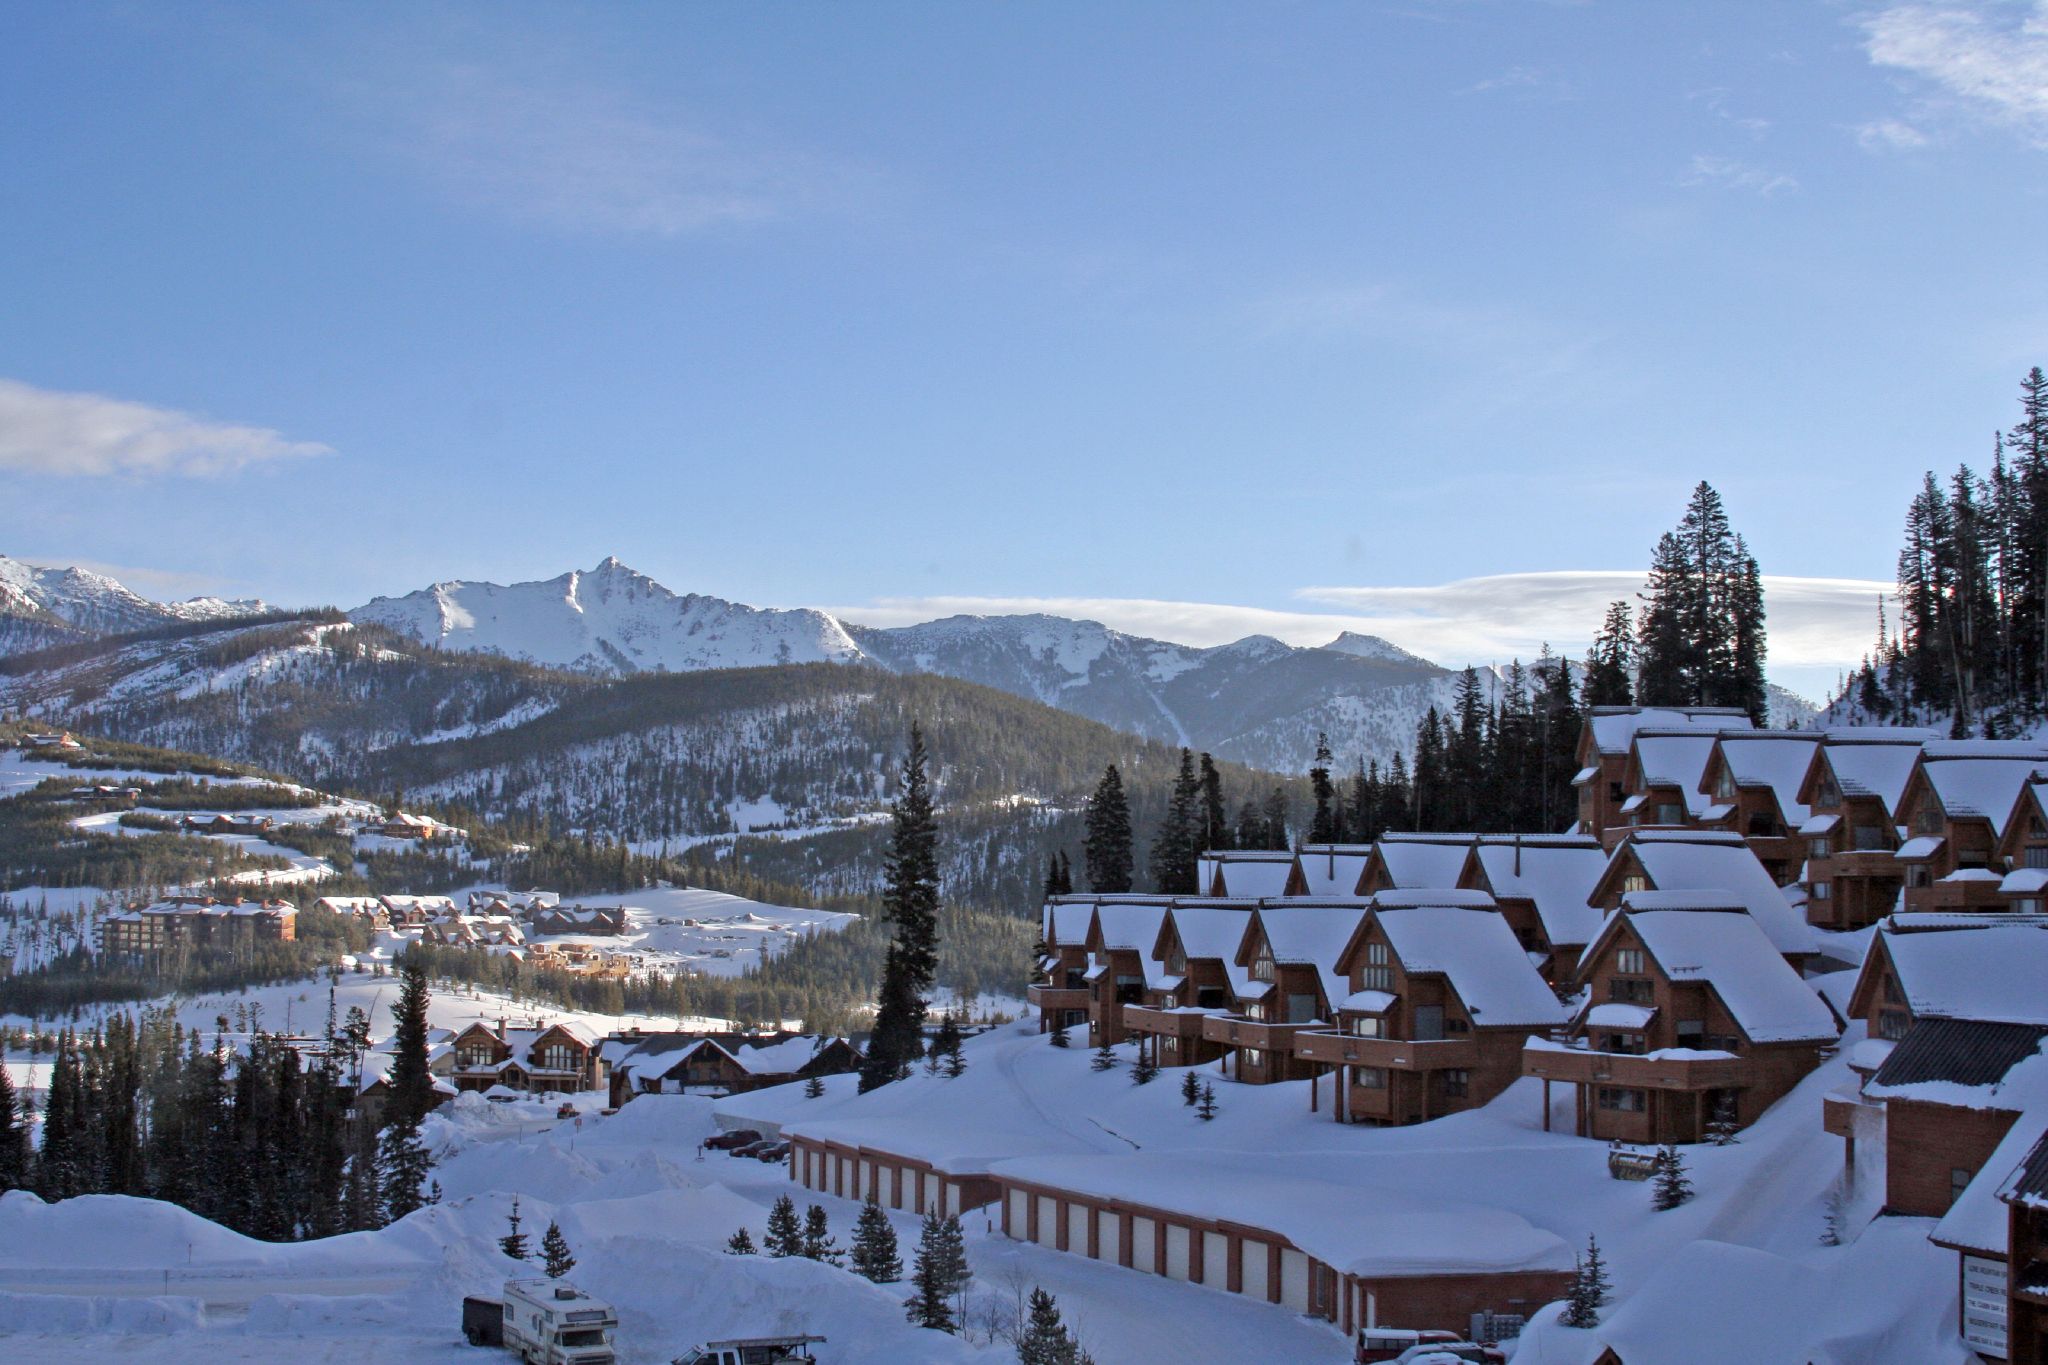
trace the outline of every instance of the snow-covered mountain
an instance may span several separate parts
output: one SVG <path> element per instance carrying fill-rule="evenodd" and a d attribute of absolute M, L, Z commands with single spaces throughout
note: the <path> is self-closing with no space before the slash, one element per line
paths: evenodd
<path fill-rule="evenodd" d="M 350 613 L 353 621 L 382 625 L 430 647 L 492 653 L 533 663 L 582 672 L 619 675 L 647 671 L 677 672 L 794 663 L 855 661 L 861 652 L 837 620 L 819 611 L 759 609 L 708 596 L 680 595 L 609 557 L 590 571 L 571 571 L 550 580 L 503 585 L 449 580 L 398 598 L 378 598 Z"/>
<path fill-rule="evenodd" d="M 42 568 L 0 554 L 0 651 L 13 652 L 94 636 L 142 631 L 174 623 L 225 620 L 264 613 L 269 608 L 260 601 L 202 597 L 167 604 L 146 599 L 111 577 L 80 568 Z"/>

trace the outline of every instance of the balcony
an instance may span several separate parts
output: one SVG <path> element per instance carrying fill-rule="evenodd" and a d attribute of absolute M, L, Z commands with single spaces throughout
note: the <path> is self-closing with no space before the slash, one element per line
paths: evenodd
<path fill-rule="evenodd" d="M 1479 1048 L 1471 1037 L 1425 1041 L 1364 1038 L 1327 1030 L 1298 1033 L 1294 1046 L 1295 1055 L 1302 1060 L 1328 1064 L 1351 1065 L 1414 1072 L 1473 1067 L 1479 1063 Z"/>
<path fill-rule="evenodd" d="M 1879 1123 L 1885 1108 L 1858 1095 L 1832 1095 L 1823 1096 L 1823 1129 L 1829 1134 L 1845 1138 L 1857 1137 L 1859 1119 L 1866 1115 L 1872 1116 Z M 1862 1119 L 1866 1124 L 1873 1119 Z"/>
<path fill-rule="evenodd" d="M 1296 1036 L 1306 1030 L 1326 1028 L 1322 1023 L 1280 1023 L 1250 1020 L 1235 1016 L 1210 1014 L 1202 1016 L 1201 1038 L 1233 1048 L 1255 1049 L 1283 1055 L 1292 1053 Z"/>
<path fill-rule="evenodd" d="M 1043 1011 L 1086 1010 L 1090 1003 L 1091 993 L 1086 986 L 1070 987 L 1049 984 L 1032 984 L 1027 987 L 1027 1000 L 1033 1006 Z"/>
<path fill-rule="evenodd" d="M 2000 879 L 1995 875 L 1958 881 L 1938 881 L 1926 886 L 1907 887 L 1904 892 L 1905 909 L 1910 912 L 1946 913 L 1951 912 L 1977 913 L 2004 911 L 2007 907 L 2006 899 L 1999 893 Z"/>
<path fill-rule="evenodd" d="M 1522 1053 L 1523 1075 L 1551 1081 L 1670 1091 L 1695 1091 L 1740 1087 L 1751 1083 L 1751 1065 L 1746 1059 L 1733 1055 L 1677 1057 L 1600 1052 L 1572 1046 L 1547 1045 L 1531 1042 Z"/>
<path fill-rule="evenodd" d="M 1204 1038 L 1203 1022 L 1213 1016 L 1213 1011 L 1176 1008 L 1155 1008 L 1137 1005 L 1124 1005 L 1123 1022 L 1127 1031 L 1190 1041 Z"/>

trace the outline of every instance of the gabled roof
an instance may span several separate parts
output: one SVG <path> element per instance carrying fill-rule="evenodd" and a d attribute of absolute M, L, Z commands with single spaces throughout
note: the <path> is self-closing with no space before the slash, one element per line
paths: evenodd
<path fill-rule="evenodd" d="M 1163 950 L 1169 931 L 1178 938 L 1185 958 L 1190 962 L 1201 960 L 1220 960 L 1231 989 L 1239 994 L 1248 983 L 1247 969 L 1241 958 L 1245 937 L 1249 931 L 1256 902 L 1213 898 L 1189 898 L 1176 901 L 1163 919 L 1155 956 L 1164 962 Z"/>
<path fill-rule="evenodd" d="M 1043 936 L 1049 944 L 1063 946 L 1085 945 L 1099 898 L 1092 896 L 1068 896 L 1050 898 L 1042 909 L 1041 928 Z"/>
<path fill-rule="evenodd" d="M 1995 837 L 2001 834 L 2022 789 L 2040 767 L 2048 764 L 2048 749 L 2028 742 L 1979 740 L 1930 742 L 1922 748 L 1920 759 L 1909 778 L 1896 815 L 1915 800 L 1916 794 L 1930 791 L 1948 820 L 1981 819 L 1989 824 Z"/>
<path fill-rule="evenodd" d="M 1308 895 L 1319 897 L 1345 897 L 1355 895 L 1372 850 L 1371 844 L 1311 844 L 1302 846 L 1297 857 L 1297 864 Z"/>
<path fill-rule="evenodd" d="M 1498 909 L 1495 897 L 1485 890 L 1461 888 L 1411 888 L 1380 891 L 1371 897 L 1370 902 L 1375 908 L 1398 909 L 1425 906 L 1442 906 L 1489 910 Z"/>
<path fill-rule="evenodd" d="M 1160 926 L 1171 898 L 1159 897 L 1147 899 L 1106 898 L 1096 905 L 1090 941 L 1104 950 L 1127 949 L 1149 955 L 1157 940 Z"/>
<path fill-rule="evenodd" d="M 2020 1163 L 2004 1181 L 1999 1191 L 1999 1197 L 2007 1202 L 2025 1204 L 2031 1207 L 2048 1207 L 2048 1133 L 2043 1133 L 2032 1145 Z"/>
<path fill-rule="evenodd" d="M 1505 920 L 1497 911 L 1444 907 L 1374 911 L 1374 919 L 1408 975 L 1441 973 L 1480 1027 L 1518 1026 L 1549 1027 L 1567 1023 L 1571 1013 L 1557 998 L 1531 964 Z"/>
<path fill-rule="evenodd" d="M 1610 867 L 1633 855 L 1655 891 L 1706 892 L 1746 908 L 1782 954 L 1810 954 L 1816 951 L 1815 933 L 1773 880 L 1744 838 L 1729 831 L 1636 831 L 1615 848 Z"/>
<path fill-rule="evenodd" d="M 1799 799 L 1811 803 L 1824 764 L 1845 797 L 1870 797 L 1879 800 L 1888 818 L 1896 818 L 1898 804 L 1927 737 L 1919 732 L 1874 728 L 1829 730 L 1800 787 Z"/>
<path fill-rule="evenodd" d="M 1583 945 L 1597 934 L 1602 916 L 1588 901 L 1608 862 L 1598 840 L 1589 836 L 1483 837 L 1473 853 L 1467 879 L 1488 888 L 1497 900 L 1524 899 L 1531 901 L 1548 939 L 1554 945 Z"/>
<path fill-rule="evenodd" d="M 1595 707 L 1587 717 L 1585 732 L 1600 755 L 1613 756 L 1627 753 L 1637 732 L 1645 728 L 1666 730 L 1699 729 L 1711 731 L 1752 728 L 1747 714 L 1737 708 Z"/>
<path fill-rule="evenodd" d="M 1710 985 L 1751 1043 L 1834 1040 L 1840 1034 L 1832 1014 L 1816 993 L 1793 970 L 1751 915 L 1731 910 L 1625 910 L 1612 917 L 1599 942 L 1588 947 L 1595 954 L 1623 922 L 1633 929 L 1666 978 L 1675 982 L 1698 981 Z"/>
<path fill-rule="evenodd" d="M 1994 1087 L 2019 1063 L 2037 1054 L 2042 1040 L 2048 1037 L 2048 1026 L 1961 1019 L 1932 1018 L 1918 1021 L 1892 1049 L 1866 1089 L 1871 1094 L 1896 1094 L 1903 1088 L 1933 1083 L 1971 1088 Z"/>
<path fill-rule="evenodd" d="M 1674 786 L 1680 793 L 1689 815 L 1697 819 L 1711 802 L 1700 789 L 1707 763 L 1714 750 L 1719 731 L 1691 729 L 1675 731 L 1643 728 L 1635 734 L 1625 780 L 1639 791 Z"/>
<path fill-rule="evenodd" d="M 1201 894 L 1218 894 L 1230 896 L 1278 896 L 1284 893 L 1294 865 L 1294 854 L 1287 850 L 1212 850 L 1201 853 L 1198 862 L 1198 889 Z"/>
<path fill-rule="evenodd" d="M 1972 916 L 1981 923 L 1901 932 L 1889 924 L 1881 925 L 1873 940 L 1853 1003 L 1861 1010 L 1867 989 L 1874 989 L 1881 963 L 1889 962 L 1915 1018 L 1967 1019 L 2048 1025 L 2048 926 L 2037 922 L 2007 923 L 1999 915 Z"/>
<path fill-rule="evenodd" d="M 1476 835 L 1471 834 L 1388 833 L 1377 841 L 1374 851 L 1391 885 L 1396 888 L 1454 888 Z"/>
<path fill-rule="evenodd" d="M 1783 821 L 1794 827 L 1806 821 L 1811 811 L 1799 798 L 1804 779 L 1821 744 L 1821 736 L 1815 732 L 1759 730 L 1747 733 L 1725 733 L 1716 741 L 1716 759 L 1709 762 L 1708 771 L 1713 772 L 1716 761 L 1727 769 L 1738 788 L 1768 788 L 1776 801 Z"/>
<path fill-rule="evenodd" d="M 1324 992 L 1326 1004 L 1331 1009 L 1350 992 L 1347 978 L 1337 971 L 1337 962 L 1368 911 L 1365 903 L 1264 903 L 1255 914 L 1277 964 L 1300 964 L 1315 967 Z"/>

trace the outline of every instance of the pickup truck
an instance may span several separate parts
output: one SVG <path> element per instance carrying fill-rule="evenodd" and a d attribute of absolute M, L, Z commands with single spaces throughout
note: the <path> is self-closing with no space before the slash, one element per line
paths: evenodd
<path fill-rule="evenodd" d="M 809 1347 L 825 1342 L 825 1337 L 812 1335 L 787 1336 L 738 1339 L 708 1342 L 693 1348 L 673 1360 L 672 1365 L 816 1365 L 817 1359 Z"/>

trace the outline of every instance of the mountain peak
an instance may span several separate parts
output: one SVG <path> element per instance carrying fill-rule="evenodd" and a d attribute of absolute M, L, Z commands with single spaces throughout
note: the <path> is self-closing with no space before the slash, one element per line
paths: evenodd
<path fill-rule="evenodd" d="M 1432 666 L 1431 662 L 1380 637 L 1353 632 L 1346 630 L 1320 649 L 1374 661 L 1425 664 Z"/>

